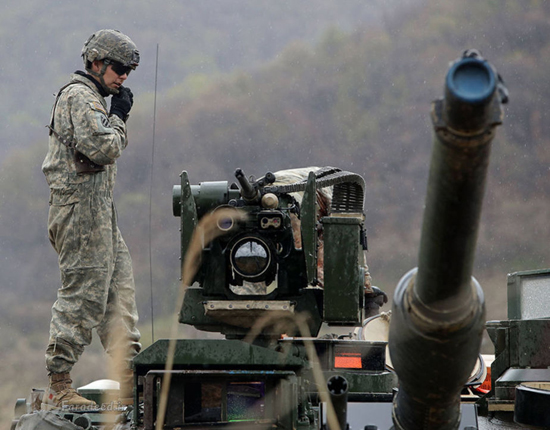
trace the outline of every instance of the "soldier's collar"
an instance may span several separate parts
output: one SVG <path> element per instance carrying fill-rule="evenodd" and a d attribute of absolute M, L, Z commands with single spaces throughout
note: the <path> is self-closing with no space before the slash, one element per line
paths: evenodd
<path fill-rule="evenodd" d="M 101 96 L 106 97 L 108 97 L 110 94 L 106 92 L 100 83 L 90 75 L 82 71 L 78 70 L 74 73 L 89 79 L 92 83 L 93 82 Z"/>

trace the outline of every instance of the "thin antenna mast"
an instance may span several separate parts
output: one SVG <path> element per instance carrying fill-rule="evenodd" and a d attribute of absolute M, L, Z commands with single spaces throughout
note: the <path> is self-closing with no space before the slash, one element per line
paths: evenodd
<path fill-rule="evenodd" d="M 152 344 L 155 341 L 154 328 L 153 292 L 153 277 L 152 254 L 152 201 L 154 158 L 156 127 L 157 92 L 159 48 L 159 44 L 157 42 L 156 53 L 155 75 L 154 94 L 153 128 L 151 158 L 150 188 L 149 193 L 149 255 L 150 277 L 150 301 L 151 323 Z"/>

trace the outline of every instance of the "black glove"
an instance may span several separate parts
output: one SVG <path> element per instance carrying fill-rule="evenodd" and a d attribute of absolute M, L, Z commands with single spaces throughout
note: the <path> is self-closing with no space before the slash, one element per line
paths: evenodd
<path fill-rule="evenodd" d="M 133 94 L 129 88 L 121 86 L 119 90 L 118 94 L 113 95 L 111 102 L 110 115 L 116 115 L 124 121 L 128 118 L 128 115 L 132 107 L 133 103 Z"/>

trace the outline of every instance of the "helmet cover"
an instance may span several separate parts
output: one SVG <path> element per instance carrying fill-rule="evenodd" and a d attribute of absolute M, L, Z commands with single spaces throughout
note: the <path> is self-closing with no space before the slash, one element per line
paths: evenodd
<path fill-rule="evenodd" d="M 140 58 L 139 53 L 135 44 L 129 37 L 117 30 L 104 29 L 106 30 L 100 30 L 90 36 L 83 46 L 81 54 L 86 68 L 90 65 L 88 64 L 96 60 L 103 60 L 108 59 L 119 62 L 124 66 L 134 69 L 138 66 Z"/>
<path fill-rule="evenodd" d="M 104 29 L 96 32 L 89 37 L 82 48 L 81 55 L 87 72 L 99 78 L 102 85 L 107 92 L 111 94 L 116 94 L 119 90 L 108 88 L 105 84 L 103 77 L 107 65 L 106 61 L 100 73 L 94 72 L 91 67 L 92 62 L 98 60 L 108 60 L 117 62 L 125 67 L 129 67 L 135 70 L 139 63 L 140 59 L 139 52 L 135 44 L 129 37 L 117 30 L 108 29 Z"/>

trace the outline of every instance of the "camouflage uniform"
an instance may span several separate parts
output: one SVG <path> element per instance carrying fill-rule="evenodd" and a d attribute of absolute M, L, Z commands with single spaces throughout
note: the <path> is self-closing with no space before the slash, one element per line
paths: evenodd
<path fill-rule="evenodd" d="M 140 351 L 140 334 L 136 327 L 138 318 L 135 300 L 135 291 L 130 254 L 118 228 L 113 198 L 113 190 L 116 174 L 116 161 L 127 144 L 126 125 L 117 115 L 108 115 L 106 101 L 92 80 L 74 73 L 71 78 L 71 84 L 62 91 L 53 112 L 55 130 L 65 139 L 75 143 L 75 148 L 94 162 L 104 166 L 104 170 L 96 173 L 76 173 L 72 150 L 64 145 L 54 134 L 50 135 L 49 150 L 42 167 L 50 188 L 49 238 L 59 257 L 62 285 L 52 309 L 49 344 L 46 353 L 46 365 L 51 374 L 69 372 L 87 345 L 91 342 L 91 331 L 95 327 L 106 351 L 111 355 L 128 360 Z"/>

